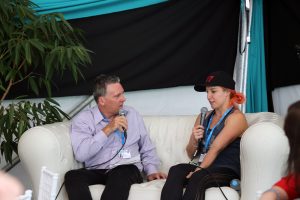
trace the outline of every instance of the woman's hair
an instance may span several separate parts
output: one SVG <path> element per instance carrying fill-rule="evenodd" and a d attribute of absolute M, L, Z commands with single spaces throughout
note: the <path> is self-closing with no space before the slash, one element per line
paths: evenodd
<path fill-rule="evenodd" d="M 93 93 L 94 99 L 98 104 L 98 98 L 101 96 L 105 96 L 106 94 L 106 88 L 108 84 L 119 83 L 120 83 L 120 78 L 118 76 L 112 75 L 108 75 L 102 74 L 98 76 L 97 76 L 95 80 L 94 88 Z"/>
<path fill-rule="evenodd" d="M 289 106 L 287 115 L 285 119 L 284 126 L 284 130 L 289 142 L 290 147 L 290 151 L 288 159 L 288 172 L 290 173 L 294 173 L 296 176 L 296 183 L 300 183 L 299 182 L 300 168 L 300 135 L 299 137 L 300 131 L 300 101 L 298 101 Z M 300 191 L 300 185 L 296 184 L 296 188 L 299 193 Z"/>
<path fill-rule="evenodd" d="M 243 104 L 245 101 L 245 96 L 241 93 L 237 92 L 234 90 L 229 89 L 230 93 L 230 105 L 233 106 L 237 104 Z"/>

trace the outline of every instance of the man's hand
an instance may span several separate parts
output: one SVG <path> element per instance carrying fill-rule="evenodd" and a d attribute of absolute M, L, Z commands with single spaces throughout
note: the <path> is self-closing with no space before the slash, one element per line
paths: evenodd
<path fill-rule="evenodd" d="M 125 128 L 127 131 L 128 125 L 127 120 L 125 116 L 117 116 L 113 118 L 107 126 L 102 129 L 102 130 L 107 136 L 111 134 L 113 132 L 118 129 L 122 132 L 123 132 Z"/>
<path fill-rule="evenodd" d="M 147 176 L 147 180 L 150 181 L 157 179 L 166 179 L 167 177 L 168 176 L 164 173 L 160 172 L 156 173 L 154 173 Z"/>

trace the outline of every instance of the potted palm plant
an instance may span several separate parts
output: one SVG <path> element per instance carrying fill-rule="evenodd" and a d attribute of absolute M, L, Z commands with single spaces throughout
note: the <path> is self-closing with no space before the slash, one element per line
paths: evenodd
<path fill-rule="evenodd" d="M 60 121 L 67 116 L 59 107 L 59 104 L 51 98 L 46 98 L 42 103 L 34 103 L 29 101 L 23 100 L 27 96 L 13 97 L 19 100 L 10 100 L 11 103 L 4 105 L 3 101 L 7 99 L 8 95 L 17 84 L 25 84 L 29 91 L 38 96 L 41 89 L 46 89 L 49 97 L 51 97 L 51 93 L 52 85 L 51 81 L 54 75 L 62 75 L 66 70 L 70 71 L 75 82 L 82 76 L 80 68 L 90 63 L 89 51 L 85 48 L 81 42 L 83 38 L 78 30 L 74 30 L 68 22 L 64 18 L 62 14 L 54 14 L 38 15 L 33 8 L 35 4 L 28 0 L 0 0 L 0 22 L 1 26 L 0 33 L 0 89 L 1 93 L 0 100 L 0 141 L 1 157 L 4 157 L 6 161 L 11 163 L 13 153 L 17 153 L 17 145 L 20 137 L 26 130 L 34 126 Z"/>

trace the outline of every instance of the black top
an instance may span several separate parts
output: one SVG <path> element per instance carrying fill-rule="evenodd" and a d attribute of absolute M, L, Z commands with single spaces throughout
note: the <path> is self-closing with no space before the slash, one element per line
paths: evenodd
<path fill-rule="evenodd" d="M 233 170 L 240 176 L 240 137 L 236 139 L 225 148 L 221 151 L 215 160 L 212 164 L 211 167 L 216 166 L 223 166 L 229 168 Z M 221 131 L 223 129 L 226 118 L 231 114 L 232 114 L 234 109 L 232 109 L 223 119 L 217 126 L 214 130 L 212 138 L 210 142 L 210 145 L 213 141 L 215 137 L 216 138 Z M 204 127 L 207 127 L 210 119 L 213 115 L 214 111 L 210 113 L 210 114 L 204 121 Z M 207 136 L 207 132 L 204 137 L 204 139 L 201 146 L 202 150 L 204 148 L 204 144 L 206 140 Z"/>

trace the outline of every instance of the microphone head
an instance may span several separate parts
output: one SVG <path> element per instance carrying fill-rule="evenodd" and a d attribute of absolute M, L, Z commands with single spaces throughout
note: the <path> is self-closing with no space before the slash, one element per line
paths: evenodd
<path fill-rule="evenodd" d="M 201 114 L 200 125 L 204 126 L 202 125 L 204 125 L 204 121 L 206 114 L 208 111 L 209 110 L 205 107 L 202 107 L 201 110 L 200 116 Z"/>
<path fill-rule="evenodd" d="M 125 109 L 120 109 L 119 112 L 119 116 L 126 116 L 128 112 L 129 111 L 123 110 Z"/>
<path fill-rule="evenodd" d="M 202 107 L 201 110 L 201 114 L 206 114 L 208 111 L 209 110 L 205 107 Z"/>

